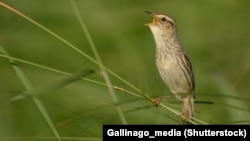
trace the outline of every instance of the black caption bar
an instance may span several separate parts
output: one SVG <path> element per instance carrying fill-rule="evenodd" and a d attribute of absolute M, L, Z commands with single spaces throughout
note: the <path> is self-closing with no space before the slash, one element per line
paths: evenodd
<path fill-rule="evenodd" d="M 134 141 L 150 140 L 159 141 L 169 139 L 174 139 L 193 140 L 196 138 L 201 138 L 205 139 L 210 138 L 214 139 L 218 138 L 223 139 L 223 138 L 228 139 L 237 139 L 237 141 L 245 141 L 250 140 L 250 125 L 103 125 L 103 141 L 109 141 L 113 139 L 115 140 L 122 139 L 130 139 Z"/>

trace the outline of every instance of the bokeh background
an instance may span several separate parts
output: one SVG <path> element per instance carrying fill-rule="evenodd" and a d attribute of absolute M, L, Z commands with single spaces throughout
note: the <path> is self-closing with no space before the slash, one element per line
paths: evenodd
<path fill-rule="evenodd" d="M 75 2 L 96 46 L 104 65 L 121 77 L 152 97 L 169 96 L 161 101 L 176 110 L 181 111 L 181 103 L 173 97 L 159 76 L 154 61 L 155 44 L 150 30 L 142 25 L 151 22 L 151 18 L 143 12 L 146 10 L 170 15 L 177 20 L 178 36 L 192 63 L 196 82 L 196 101 L 195 105 L 197 118 L 209 124 L 250 124 L 250 97 L 249 92 L 250 80 L 249 65 L 250 55 L 250 17 L 249 1 L 223 0 L 161 1 L 142 1 L 128 0 L 124 1 L 108 0 L 76 0 Z M 101 139 L 103 124 L 123 124 L 119 116 L 115 105 L 106 87 L 85 81 L 79 80 L 62 88 L 40 95 L 40 99 L 60 135 L 66 137 L 96 137 Z M 11 56 L 60 70 L 66 72 L 73 73 L 85 68 L 97 71 L 93 74 L 86 77 L 99 82 L 104 82 L 99 66 L 89 60 L 43 30 L 2 6 L 0 6 L 0 44 Z M 1 140 L 26 140 L 22 137 L 55 137 L 50 128 L 31 98 L 27 98 L 15 101 L 10 100 L 15 96 L 22 93 L 26 90 L 15 72 L 8 59 L 0 56 L 0 134 Z M 82 30 L 69 0 L 35 0 L 29 1 L 3 0 L 2 2 L 15 8 L 54 32 L 93 58 L 94 56 L 86 37 Z M 162 107 L 156 108 L 146 99 L 137 97 L 121 91 L 115 91 L 120 106 L 123 111 L 128 124 L 181 124 L 180 118 L 175 114 Z M 65 75 L 53 72 L 22 63 L 17 63 L 30 80 L 35 88 L 62 79 Z M 134 90 L 109 74 L 112 84 L 134 92 Z M 13 139 L 8 137 L 21 137 Z"/>

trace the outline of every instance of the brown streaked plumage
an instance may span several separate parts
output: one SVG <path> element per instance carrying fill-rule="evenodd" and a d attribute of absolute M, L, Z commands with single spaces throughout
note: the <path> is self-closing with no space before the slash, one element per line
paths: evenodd
<path fill-rule="evenodd" d="M 169 16 L 160 14 L 156 14 L 146 11 L 152 18 L 153 22 L 145 25 L 149 27 L 153 35 L 155 41 L 156 47 L 156 64 L 161 77 L 165 83 L 166 83 L 170 90 L 178 99 L 182 101 L 183 105 L 182 111 L 183 113 L 183 119 L 186 124 L 188 118 L 194 116 L 194 95 L 193 93 L 195 89 L 195 85 L 194 76 L 191 63 L 183 49 L 177 37 L 176 28 L 176 23 L 174 19 Z"/>

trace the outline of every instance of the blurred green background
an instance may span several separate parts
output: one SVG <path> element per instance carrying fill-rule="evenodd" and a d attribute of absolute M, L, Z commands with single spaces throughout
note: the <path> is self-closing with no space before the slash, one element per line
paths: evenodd
<path fill-rule="evenodd" d="M 249 92 L 250 80 L 249 65 L 250 55 L 250 17 L 249 1 L 225 0 L 159 1 L 142 1 L 128 0 L 124 1 L 108 0 L 76 0 L 77 7 L 90 33 L 105 66 L 152 97 L 167 95 L 168 98 L 163 99 L 162 103 L 171 104 L 173 109 L 181 111 L 180 102 L 174 98 L 160 77 L 156 68 L 154 58 L 155 44 L 150 30 L 142 25 L 151 22 L 151 18 L 143 12 L 146 10 L 158 13 L 171 15 L 177 22 L 179 38 L 192 63 L 195 75 L 196 87 L 196 101 L 195 106 L 197 118 L 210 124 L 250 124 L 250 97 Z M 80 80 L 60 89 L 43 94 L 40 97 L 45 107 L 60 135 L 66 137 L 101 137 L 103 124 L 122 124 L 122 123 L 107 87 Z M 0 11 L 0 44 L 11 56 L 70 73 L 76 72 L 84 68 L 98 71 L 86 78 L 104 82 L 103 76 L 98 73 L 99 67 L 57 39 L 23 18 L 1 6 Z M 21 83 L 8 59 L 0 57 L 0 138 L 8 140 L 13 139 L 8 137 L 41 137 L 54 136 L 40 112 L 35 105 L 31 98 L 14 101 L 9 101 L 15 96 L 25 91 L 25 87 Z M 69 0 L 37 0 L 29 1 L 3 0 L 2 2 L 11 6 L 43 25 L 74 45 L 87 54 L 94 58 L 93 53 L 77 19 L 71 4 Z M 128 124 L 181 124 L 179 117 L 162 107 L 156 108 L 146 99 L 137 97 L 120 91 L 115 92 Z M 49 84 L 66 76 L 22 63 L 18 63 L 21 68 L 35 87 Z M 134 90 L 110 75 L 111 83 L 127 90 Z"/>

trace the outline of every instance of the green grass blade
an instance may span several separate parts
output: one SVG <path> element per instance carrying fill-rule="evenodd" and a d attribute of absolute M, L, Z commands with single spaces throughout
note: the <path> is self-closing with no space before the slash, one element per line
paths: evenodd
<path fill-rule="evenodd" d="M 69 75 L 70 75 L 70 73 L 64 72 L 56 69 L 41 65 L 28 61 L 17 58 L 10 56 L 0 54 L 0 57 L 6 58 L 12 60 L 26 64 L 36 67 L 53 72 L 60 74 Z M 139 94 L 122 88 L 117 86 L 112 86 L 113 88 L 114 89 L 118 91 L 138 97 L 143 98 L 144 96 L 139 93 Z M 89 79 L 85 78 L 81 78 L 81 79 L 86 81 L 97 85 L 104 86 L 106 87 L 107 85 L 105 83 L 94 80 Z M 168 106 L 165 105 L 163 106 L 162 107 L 168 110 L 169 108 L 170 110 L 170 111 L 177 115 L 179 115 L 179 112 L 177 112 L 173 109 Z M 198 122 L 201 124 L 207 124 L 207 123 L 200 121 L 202 122 Z M 150 97 L 149 96 L 146 98 L 150 100 Z M 198 121 L 198 119 L 195 120 Z M 147 95 L 146 93 L 145 95 Z"/>
<path fill-rule="evenodd" d="M 151 100 L 151 98 L 148 94 L 144 93 L 138 88 L 118 75 L 112 71 L 102 64 L 101 64 L 96 60 L 84 52 L 79 49 L 75 46 L 58 35 L 49 29 L 45 27 L 29 17 L 15 9 L 9 6 L 2 2 L 0 2 L 0 6 L 2 6 L 8 10 L 9 10 L 14 13 L 18 15 L 31 23 L 35 25 L 41 29 L 54 37 L 67 45 L 72 49 L 74 50 L 85 57 L 86 58 L 97 65 L 116 78 L 134 90 L 138 94 L 139 94 L 145 98 L 149 100 Z M 99 82 L 87 79 L 84 79 L 90 82 L 97 83 L 95 84 L 107 86 L 107 84 L 99 83 Z M 1 56 L 7 58 L 13 58 L 15 57 L 9 57 L 5 55 L 0 55 Z M 16 58 L 14 58 L 20 61 L 22 60 L 17 58 Z M 65 72 L 59 71 L 57 72 L 62 73 L 64 73 Z M 113 86 L 114 89 L 117 87 Z M 38 66 L 40 65 L 35 64 Z M 133 94 L 133 93 L 134 92 L 130 93 Z M 46 68 L 49 69 L 51 68 Z M 68 74 L 67 72 L 66 74 Z M 125 90 L 124 92 L 126 92 Z"/>
<path fill-rule="evenodd" d="M 35 104 L 38 108 L 47 122 L 53 132 L 55 136 L 58 140 L 59 141 L 61 141 L 61 138 L 53 123 L 50 118 L 43 104 L 39 98 L 38 96 L 31 96 L 31 97 Z M 27 90 L 33 89 L 32 83 L 29 80 L 24 73 L 20 68 L 15 61 L 10 59 L 10 61 L 14 69 L 17 74 L 17 75 L 24 86 Z M 0 46 L 0 52 L 8 56 L 8 54 L 3 47 Z"/>
<path fill-rule="evenodd" d="M 101 58 L 98 52 L 94 42 L 84 22 L 80 15 L 79 11 L 74 0 L 71 0 L 71 3 L 78 20 L 81 26 L 82 30 L 85 34 L 92 50 L 97 61 L 100 65 L 101 65 L 100 68 L 103 75 L 105 81 L 107 85 L 108 90 L 115 104 L 119 102 L 117 97 L 112 87 L 112 85 L 109 77 L 105 69 L 102 67 L 101 66 L 104 66 L 102 62 Z M 127 121 L 123 112 L 120 106 L 118 105 L 117 104 L 116 108 L 123 124 L 127 124 Z"/>
<path fill-rule="evenodd" d="M 143 92 L 135 86 L 118 75 L 103 65 L 101 64 L 93 58 L 84 52 L 79 49 L 75 46 L 58 35 L 49 29 L 40 24 L 24 14 L 9 6 L 1 2 L 0 1 L 0 5 L 13 12 L 20 16 L 26 20 L 30 22 L 43 30 L 51 35 L 64 43 L 74 50 L 82 55 L 88 59 L 92 62 L 104 69 L 112 75 L 136 91 L 141 94 L 145 94 Z"/>
<path fill-rule="evenodd" d="M 49 67 L 38 64 L 28 61 L 17 58 L 14 57 L 1 54 L 0 53 L 0 57 L 6 58 L 12 60 L 26 64 L 39 68 L 53 72 L 60 74 L 68 75 L 72 75 L 70 73 L 62 71 Z M 117 86 L 112 86 L 115 90 L 124 92 L 131 95 L 138 97 L 142 97 L 143 96 L 139 94 L 122 88 Z M 81 79 L 94 84 L 102 86 L 108 86 L 105 83 L 98 81 L 86 78 L 81 78 Z"/>
<path fill-rule="evenodd" d="M 225 98 L 225 104 L 229 106 L 230 104 L 230 107 L 234 107 L 236 109 L 240 112 L 250 111 L 249 110 L 249 108 L 245 109 L 246 106 L 247 107 L 247 102 L 249 101 L 238 100 L 237 97 L 239 97 L 239 93 L 236 92 L 238 91 L 231 89 L 230 85 L 231 86 L 229 82 L 223 74 L 217 73 L 213 75 L 214 81 L 217 85 L 220 92 L 226 94 L 224 100 Z M 238 117 L 239 115 L 232 112 L 230 112 L 229 107 L 227 111 L 223 111 L 226 113 L 231 115 L 229 117 L 233 119 Z M 244 107 L 243 109 L 239 107 Z M 232 98 L 227 98 L 227 97 L 231 97 Z M 233 105 L 237 105 L 238 106 L 233 106 Z"/>
<path fill-rule="evenodd" d="M 67 85 L 80 79 L 81 78 L 86 76 L 94 72 L 93 70 L 87 70 L 85 69 L 68 76 L 66 76 L 66 77 L 56 81 L 56 82 L 51 83 L 44 86 L 42 86 L 35 88 L 30 89 L 19 95 L 15 96 L 12 100 L 13 101 L 22 99 L 30 95 L 38 95 L 44 93 L 45 93 L 58 89 Z"/>
<path fill-rule="evenodd" d="M 28 61 L 17 58 L 14 57 L 1 54 L 0 53 L 0 57 L 6 58 L 12 60 L 26 64 L 39 68 L 53 72 L 60 74 L 68 75 L 72 75 L 70 73 L 62 71 L 49 67 L 41 65 Z M 114 89 L 118 91 L 124 92 L 131 95 L 138 97 L 142 97 L 143 96 L 139 94 L 122 88 L 117 86 L 112 86 L 113 88 Z M 86 78 L 81 78 L 81 79 L 94 84 L 102 86 L 108 86 L 105 83 L 98 81 Z"/>

